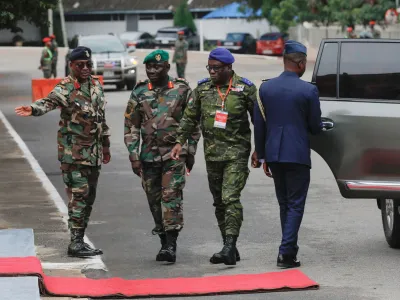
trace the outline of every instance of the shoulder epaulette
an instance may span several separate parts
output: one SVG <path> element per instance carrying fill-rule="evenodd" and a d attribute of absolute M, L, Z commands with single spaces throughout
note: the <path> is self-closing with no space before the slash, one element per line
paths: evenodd
<path fill-rule="evenodd" d="M 263 79 L 262 82 L 266 82 L 271 79 Z"/>
<path fill-rule="evenodd" d="M 189 83 L 186 79 L 182 78 L 175 78 L 176 83 L 177 82 L 180 82 L 185 84 L 189 86 Z"/>
<path fill-rule="evenodd" d="M 248 79 L 243 77 L 242 78 L 241 76 L 240 81 L 241 81 L 249 86 L 253 86 L 255 84 Z"/>
<path fill-rule="evenodd" d="M 198 85 L 200 85 L 209 81 L 210 81 L 210 78 L 205 78 L 203 79 L 198 81 Z"/>
<path fill-rule="evenodd" d="M 61 80 L 60 84 L 63 84 L 61 85 L 66 84 L 72 82 L 69 76 L 67 77 L 65 77 L 65 78 Z"/>

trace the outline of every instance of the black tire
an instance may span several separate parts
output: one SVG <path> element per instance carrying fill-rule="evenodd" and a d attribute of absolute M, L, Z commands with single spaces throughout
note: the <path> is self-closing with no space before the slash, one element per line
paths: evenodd
<path fill-rule="evenodd" d="M 125 85 L 124 83 L 118 83 L 117 85 L 116 83 L 116 87 L 119 91 L 120 90 L 124 89 Z"/>
<path fill-rule="evenodd" d="M 136 80 L 131 80 L 133 81 L 127 81 L 126 86 L 128 91 L 132 91 L 134 88 L 136 84 Z"/>
<path fill-rule="evenodd" d="M 396 249 L 400 248 L 400 199 L 380 199 L 380 203 L 381 211 L 382 221 L 385 237 L 388 243 L 391 248 L 396 248 Z"/>

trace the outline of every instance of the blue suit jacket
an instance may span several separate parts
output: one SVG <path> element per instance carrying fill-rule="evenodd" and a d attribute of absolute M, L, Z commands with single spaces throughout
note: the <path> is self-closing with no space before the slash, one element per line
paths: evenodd
<path fill-rule="evenodd" d="M 280 76 L 267 81 L 260 86 L 259 93 L 260 99 L 264 107 L 264 111 L 266 116 L 266 123 L 262 117 L 258 103 L 254 107 L 254 125 L 255 149 L 259 159 L 263 159 L 267 162 L 296 163 L 307 165 L 311 167 L 311 155 L 309 137 L 309 133 L 316 134 L 320 132 L 322 124 L 319 97 L 319 93 L 317 87 L 300 79 L 296 73 L 285 71 Z"/>

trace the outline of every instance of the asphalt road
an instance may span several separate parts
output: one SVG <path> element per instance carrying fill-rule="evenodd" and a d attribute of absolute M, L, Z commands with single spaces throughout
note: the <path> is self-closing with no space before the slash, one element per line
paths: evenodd
<path fill-rule="evenodd" d="M 106 88 L 108 122 L 112 129 L 112 163 L 103 167 L 91 222 L 87 233 L 94 244 L 104 250 L 103 259 L 109 270 L 107 274 L 91 271 L 87 275 L 91 277 L 114 276 L 129 278 L 199 276 L 276 271 L 276 257 L 281 235 L 278 208 L 272 181 L 264 175 L 260 169 L 252 170 L 247 184 L 242 194 L 242 202 L 244 206 L 244 221 L 238 245 L 243 260 L 234 267 L 210 265 L 208 258 L 222 247 L 206 176 L 202 140 L 199 146 L 195 167 L 187 182 L 184 192 L 184 207 L 185 227 L 178 240 L 178 259 L 176 265 L 166 265 L 155 262 L 155 256 L 159 248 L 159 239 L 151 234 L 153 223 L 146 199 L 139 180 L 132 172 L 123 140 L 123 115 L 130 91 L 115 91 L 113 86 Z M 400 299 L 400 269 L 398 265 L 400 252 L 389 248 L 384 238 L 379 211 L 374 200 L 347 200 L 342 198 L 333 176 L 325 162 L 313 152 L 312 157 L 313 164 L 311 184 L 299 240 L 300 246 L 299 258 L 302 262 L 301 270 L 321 285 L 320 290 L 262 294 L 193 297 L 188 299 L 313 299 L 339 300 Z M 31 102 L 30 79 L 40 77 L 41 73 L 37 70 L 40 49 L 17 49 L 13 51 L 0 48 L 0 91 L 3 95 L 0 99 L 0 108 L 28 146 L 62 196 L 66 200 L 57 160 L 56 134 L 59 115 L 57 110 L 40 118 L 19 118 L 14 115 L 14 106 Z M 238 57 L 234 67 L 236 72 L 259 85 L 262 79 L 277 76 L 282 70 L 281 60 L 258 57 Z M 207 76 L 206 65 L 206 55 L 198 53 L 189 55 L 187 76 L 193 88 L 197 80 Z M 309 63 L 309 70 L 303 79 L 310 80 L 313 64 Z M 63 62 L 62 55 L 59 62 L 59 73 L 63 74 Z M 143 79 L 144 71 L 140 64 L 139 76 Z M 144 57 L 144 52 L 137 52 L 140 58 Z M 171 75 L 177 75 L 173 66 Z"/>

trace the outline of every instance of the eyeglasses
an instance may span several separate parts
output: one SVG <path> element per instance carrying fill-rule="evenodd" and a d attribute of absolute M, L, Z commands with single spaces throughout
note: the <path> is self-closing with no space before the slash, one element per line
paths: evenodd
<path fill-rule="evenodd" d="M 83 69 L 85 66 L 89 69 L 93 67 L 93 63 L 90 61 L 86 62 L 82 62 L 76 63 L 76 65 L 79 69 Z"/>
<path fill-rule="evenodd" d="M 206 69 L 209 71 L 214 70 L 216 72 L 218 72 L 222 70 L 225 66 L 214 66 L 206 65 Z"/>

